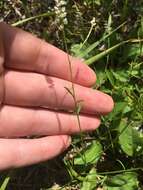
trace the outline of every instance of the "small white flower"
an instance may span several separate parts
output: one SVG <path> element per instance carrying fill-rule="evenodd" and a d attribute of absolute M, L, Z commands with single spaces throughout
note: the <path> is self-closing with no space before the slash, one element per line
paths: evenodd
<path fill-rule="evenodd" d="M 61 12 L 66 12 L 66 8 L 65 7 L 61 7 Z"/>
<path fill-rule="evenodd" d="M 94 16 L 93 18 L 90 22 L 92 26 L 95 26 L 96 25 L 95 18 Z"/>
<path fill-rule="evenodd" d="M 64 25 L 67 25 L 68 23 L 67 17 L 66 19 L 65 17 L 63 21 Z"/>
<path fill-rule="evenodd" d="M 66 17 L 67 13 L 65 12 L 63 13 L 62 13 L 59 15 L 61 19 L 62 17 L 64 19 Z"/>
<path fill-rule="evenodd" d="M 62 30 L 65 24 L 66 26 L 68 23 L 67 17 L 66 6 L 67 2 L 63 0 L 59 1 L 61 0 L 55 0 L 55 4 L 54 9 L 56 15 L 55 22 L 55 23 L 60 26 L 58 26 L 60 30 Z"/>
<path fill-rule="evenodd" d="M 62 1 L 59 2 L 59 6 L 64 6 L 68 3 L 67 2 L 62 0 Z"/>
<path fill-rule="evenodd" d="M 58 17 L 61 13 L 61 12 L 58 8 L 55 12 L 57 16 L 58 14 Z"/>

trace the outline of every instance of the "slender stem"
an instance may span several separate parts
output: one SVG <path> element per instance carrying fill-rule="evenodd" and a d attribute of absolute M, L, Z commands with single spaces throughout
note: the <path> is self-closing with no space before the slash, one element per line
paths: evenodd
<path fill-rule="evenodd" d="M 30 17 L 16 22 L 11 25 L 14 26 L 18 26 L 24 24 L 26 22 L 39 18 L 43 17 L 47 17 L 55 15 L 55 13 L 53 12 L 45 12 L 47 13 L 42 13 L 42 14 Z"/>
<path fill-rule="evenodd" d="M 130 172 L 141 170 L 143 170 L 143 168 L 131 168 L 133 169 L 122 170 L 114 171 L 104 172 L 100 172 L 97 174 L 102 175 L 108 175 L 117 174 L 121 173 Z"/>
<path fill-rule="evenodd" d="M 85 44 L 88 40 L 94 27 L 94 25 L 92 23 L 89 31 L 83 43 L 82 42 L 82 47 L 81 45 L 80 50 Z"/>
<path fill-rule="evenodd" d="M 63 28 L 63 33 L 64 43 L 67 54 L 69 66 L 70 74 L 70 78 L 72 86 L 72 95 L 74 103 L 75 109 L 75 113 L 77 117 L 77 120 L 80 132 L 81 138 L 81 143 L 83 149 L 84 147 L 83 132 L 82 132 L 80 120 L 79 113 L 77 110 L 78 106 L 78 102 L 76 98 L 76 95 L 74 85 L 73 74 L 72 70 L 72 66 L 69 54 L 67 45 L 66 40 L 65 32 Z M 85 157 L 83 153 L 83 155 L 83 159 L 86 160 L 84 159 Z"/>

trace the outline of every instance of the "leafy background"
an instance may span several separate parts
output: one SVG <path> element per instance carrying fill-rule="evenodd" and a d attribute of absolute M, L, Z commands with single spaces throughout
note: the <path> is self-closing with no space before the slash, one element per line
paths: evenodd
<path fill-rule="evenodd" d="M 74 136 L 70 149 L 64 154 L 53 160 L 33 166 L 23 168 L 10 171 L 1 172 L 0 177 L 1 190 L 8 189 L 34 189 L 38 190 L 57 189 L 73 190 L 77 189 L 88 190 L 139 190 L 143 189 L 143 50 L 142 42 L 143 36 L 143 1 L 125 0 L 70 0 L 58 5 L 54 0 L 22 0 L 0 0 L 0 19 L 8 23 L 22 28 L 69 52 L 74 55 L 85 59 L 86 64 L 89 64 L 95 71 L 97 75 L 97 83 L 92 87 L 101 90 L 111 95 L 115 102 L 115 107 L 112 113 L 102 119 L 101 127 L 92 133 L 81 134 Z"/>

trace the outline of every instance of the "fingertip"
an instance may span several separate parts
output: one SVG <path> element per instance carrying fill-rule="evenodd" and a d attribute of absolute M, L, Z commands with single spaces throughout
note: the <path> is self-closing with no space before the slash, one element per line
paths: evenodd
<path fill-rule="evenodd" d="M 96 116 L 91 115 L 83 114 L 85 115 L 81 115 L 80 118 L 80 122 L 82 131 L 92 131 L 99 127 L 100 123 L 100 117 L 95 115 Z M 80 129 L 79 127 L 78 131 L 78 133 Z"/>
<path fill-rule="evenodd" d="M 71 137 L 67 135 L 63 135 L 59 136 L 60 140 L 62 143 L 63 148 L 66 149 L 70 146 L 71 142 Z"/>
<path fill-rule="evenodd" d="M 80 59 L 76 58 L 76 61 L 78 66 L 77 67 L 79 68 L 76 68 L 76 72 L 75 79 L 77 82 L 78 83 L 81 85 L 88 87 L 90 87 L 95 84 L 96 80 L 96 75 L 94 71 L 87 65 L 86 64 L 83 59 Z"/>
<path fill-rule="evenodd" d="M 111 112 L 112 112 L 112 111 L 114 107 L 114 102 L 112 97 L 106 94 L 107 103 L 105 115 Z"/>
<path fill-rule="evenodd" d="M 100 118 L 97 118 L 96 121 L 96 126 L 93 128 L 95 129 L 99 127 L 101 123 L 101 122 Z"/>
<path fill-rule="evenodd" d="M 113 110 L 114 106 L 114 101 L 112 97 L 110 95 L 109 98 L 110 103 L 109 106 L 110 104 L 109 108 L 109 112 L 111 112 Z"/>
<path fill-rule="evenodd" d="M 85 65 L 86 66 L 88 71 L 87 76 L 86 76 L 88 80 L 87 81 L 87 87 L 90 87 L 94 85 L 96 81 L 96 74 L 95 73 L 89 66 Z"/>
<path fill-rule="evenodd" d="M 111 96 L 109 96 L 109 95 L 102 92 L 98 90 L 89 89 L 87 92 L 86 90 L 84 94 L 85 98 L 89 101 L 85 101 L 84 104 L 83 112 L 97 115 L 99 116 L 100 115 L 105 115 L 109 113 L 113 110 L 114 106 L 114 102 Z"/>
<path fill-rule="evenodd" d="M 94 131 L 95 130 L 100 126 L 101 122 L 99 118 L 94 117 L 92 120 L 94 120 L 94 122 L 92 122 L 89 124 L 87 129 L 85 130 L 88 131 Z"/>

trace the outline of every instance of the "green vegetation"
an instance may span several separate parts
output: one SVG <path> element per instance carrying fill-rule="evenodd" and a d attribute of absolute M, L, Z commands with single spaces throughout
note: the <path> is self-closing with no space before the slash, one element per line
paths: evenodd
<path fill-rule="evenodd" d="M 46 0 L 41 1 L 35 0 L 31 1 L 25 0 L 17 1 L 0 1 L 0 17 L 7 22 L 20 27 L 35 34 L 49 42 L 65 50 L 78 57 L 84 58 L 85 62 L 95 70 L 97 75 L 97 82 L 93 88 L 101 90 L 111 95 L 115 102 L 115 107 L 112 113 L 107 116 L 103 117 L 100 128 L 91 133 L 77 135 L 73 137 L 71 148 L 63 155 L 51 161 L 34 166 L 15 170 L 10 175 L 6 172 L 0 175 L 1 190 L 8 189 L 37 189 L 42 190 L 53 189 L 72 190 L 76 189 L 87 190 L 139 190 L 143 189 L 143 48 L 142 44 L 143 38 L 143 2 L 131 0 L 89 0 L 67 1 L 55 9 L 55 5 L 54 1 Z M 75 114 L 79 114 L 80 109 L 78 106 Z"/>

